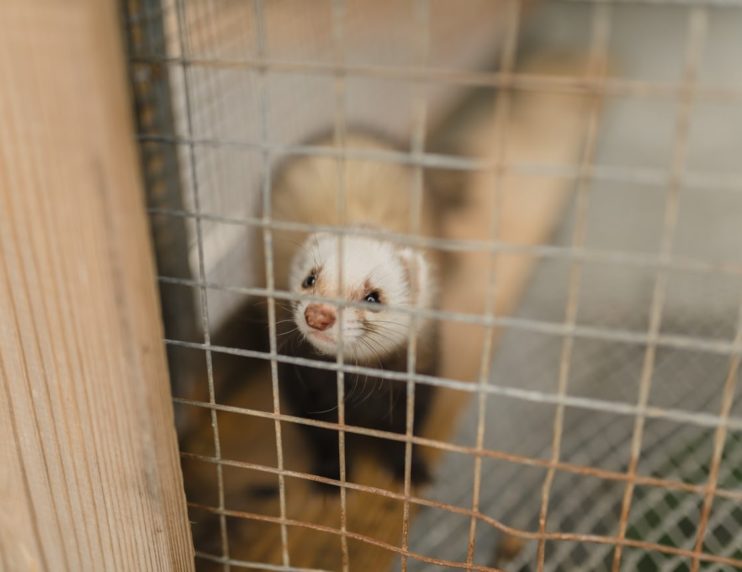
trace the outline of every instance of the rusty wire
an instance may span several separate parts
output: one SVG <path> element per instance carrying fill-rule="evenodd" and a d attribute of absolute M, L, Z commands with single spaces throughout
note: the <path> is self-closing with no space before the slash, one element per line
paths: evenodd
<path fill-rule="evenodd" d="M 256 56 L 236 59 L 206 57 L 189 52 L 182 0 L 161 8 L 164 12 L 175 7 L 180 21 L 180 53 L 132 53 L 132 64 L 184 69 L 188 130 L 180 135 L 151 132 L 138 134 L 139 142 L 183 146 L 189 151 L 193 183 L 193 209 L 150 208 L 150 214 L 184 219 L 195 224 L 199 257 L 197 278 L 158 276 L 161 283 L 197 288 L 201 296 L 202 343 L 165 338 L 166 345 L 201 350 L 206 355 L 209 401 L 174 398 L 176 405 L 204 409 L 210 414 L 215 452 L 213 456 L 181 452 L 182 457 L 213 465 L 217 468 L 218 506 L 192 503 L 188 506 L 215 514 L 219 519 L 222 555 L 198 552 L 196 557 L 230 567 L 276 570 L 308 570 L 290 565 L 287 530 L 298 526 L 339 536 L 343 571 L 349 570 L 348 539 L 367 543 L 399 555 L 403 571 L 409 559 L 435 565 L 472 570 L 498 570 L 474 563 L 475 527 L 484 524 L 516 538 L 538 542 L 537 570 L 544 570 L 547 541 L 593 543 L 614 546 L 613 570 L 619 570 L 624 547 L 689 558 L 695 572 L 702 562 L 742 567 L 742 560 L 703 552 L 704 541 L 714 500 L 720 498 L 742 502 L 742 491 L 718 487 L 718 475 L 728 431 L 742 429 L 742 419 L 731 414 L 742 352 L 742 308 L 734 341 L 665 334 L 660 330 L 669 270 L 742 277 L 742 262 L 683 258 L 672 253 L 680 190 L 742 192 L 740 177 L 690 171 L 686 166 L 690 109 L 695 102 L 742 103 L 742 88 L 698 84 L 696 75 L 703 44 L 707 10 L 713 7 L 742 7 L 738 0 L 626 0 L 622 3 L 676 6 L 689 10 L 685 76 L 678 82 L 630 79 L 601 72 L 571 77 L 522 73 L 513 68 L 520 21 L 516 15 L 511 31 L 511 41 L 498 71 L 483 72 L 430 66 L 427 59 L 429 0 L 419 0 L 418 57 L 412 67 L 349 63 L 344 57 L 343 0 L 333 0 L 333 58 L 331 62 L 274 59 L 267 53 L 261 0 L 254 0 L 258 47 Z M 275 301 L 314 300 L 332 302 L 342 310 L 364 304 L 279 291 L 273 283 L 272 231 L 278 230 L 364 234 L 419 248 L 429 247 L 451 252 L 513 253 L 541 259 L 562 259 L 570 264 L 569 295 L 562 323 L 495 315 L 490 304 L 482 315 L 411 307 L 393 308 L 419 319 L 451 320 L 484 326 L 487 334 L 478 384 L 415 373 L 415 339 L 411 336 L 406 372 L 392 372 L 343 363 L 342 351 L 334 364 L 279 354 L 276 341 Z M 422 94 L 428 84 L 447 84 L 461 88 L 486 87 L 498 91 L 498 105 L 507 110 L 509 93 L 517 91 L 587 95 L 592 103 L 586 129 L 586 145 L 578 164 L 565 166 L 506 163 L 502 155 L 490 158 L 439 155 L 425 151 L 426 101 L 419 96 L 419 115 L 409 152 L 271 144 L 266 119 L 269 102 L 262 79 L 269 73 L 323 76 L 335 79 L 335 140 L 345 142 L 344 80 L 348 77 L 402 80 L 414 84 Z M 570 246 L 509 244 L 498 239 L 496 222 L 488 240 L 458 240 L 418 236 L 423 169 L 448 169 L 468 172 L 485 171 L 493 176 L 495 195 L 501 178 L 511 174 L 567 180 L 577 186 L 577 222 Z M 400 163 L 414 168 L 416 173 L 410 235 L 273 220 L 270 210 L 270 161 L 283 156 L 323 156 L 336 158 L 341 182 L 344 161 L 354 158 Z M 584 239 L 590 181 L 602 181 L 648 184 L 668 191 L 660 254 L 590 249 Z M 601 100 L 617 98 L 661 98 L 678 105 L 672 162 L 668 169 L 609 166 L 594 163 Z M 261 140 L 197 137 L 190 123 L 193 103 L 189 99 L 188 69 L 242 69 L 260 77 Z M 649 327 L 643 332 L 578 324 L 577 312 L 582 266 L 586 261 L 653 268 L 655 275 Z M 662 347 L 699 350 L 729 356 L 729 367 L 718 414 L 653 407 L 649 401 L 656 349 Z M 578 337 L 646 345 L 636 404 L 570 396 L 567 388 L 573 341 Z M 261 154 L 264 171 L 262 216 L 236 216 L 201 209 L 195 158 L 198 148 L 237 148 Z M 708 479 L 703 485 L 638 473 L 644 423 L 647 418 L 671 419 L 681 423 L 716 428 Z M 625 484 L 618 533 L 613 536 L 547 531 L 551 485 L 558 471 Z M 557 388 L 551 393 L 499 385 L 489 378 L 494 332 L 501 327 L 556 335 L 563 339 Z M 569 407 L 623 414 L 635 420 L 627 471 L 615 471 L 559 460 L 565 409 Z M 551 454 L 547 460 L 484 448 L 485 401 L 491 394 L 556 405 Z M 478 510 L 482 460 L 486 458 L 546 469 L 537 532 L 511 526 Z M 692 550 L 626 537 L 634 489 L 639 485 L 702 495 L 703 504 Z M 201 225 L 204 221 L 258 228 L 263 233 L 268 287 L 251 288 L 212 282 L 205 272 Z M 416 436 L 412 429 L 415 385 L 421 383 L 478 394 L 477 443 L 472 447 Z M 269 310 L 270 352 L 216 346 L 211 342 L 207 293 L 210 289 L 266 298 Z M 407 426 L 404 435 L 345 424 L 343 379 L 347 373 L 376 376 L 407 385 Z M 469 455 L 475 459 L 470 508 L 416 496 L 410 481 L 412 445 Z M 337 372 L 338 423 L 299 418 L 281 411 L 277 367 L 282 362 L 327 369 Z M 270 361 L 273 396 L 272 412 L 216 403 L 211 354 L 222 353 Z M 346 481 L 345 434 L 357 434 L 405 443 L 405 475 L 402 493 Z M 466 562 L 437 559 L 409 550 L 410 505 L 435 508 L 470 518 Z M 285 468 L 281 423 L 295 423 L 339 432 L 340 479 L 330 479 Z M 273 421 L 275 429 L 277 462 L 275 467 L 227 459 L 221 454 L 217 412 L 229 412 Z M 402 540 L 399 547 L 347 529 L 346 490 L 373 494 L 403 502 Z M 226 508 L 222 470 L 225 466 L 269 473 L 278 478 L 280 515 L 270 516 Z M 285 478 L 289 477 L 331 485 L 340 488 L 340 525 L 337 529 L 287 517 Z M 226 517 L 273 523 L 281 527 L 281 566 L 230 558 Z M 559 0 L 568 3 L 594 4 L 593 64 L 606 55 L 612 0 Z M 146 11 L 128 16 L 129 25 L 153 16 Z M 342 183 L 337 207 L 342 221 Z"/>

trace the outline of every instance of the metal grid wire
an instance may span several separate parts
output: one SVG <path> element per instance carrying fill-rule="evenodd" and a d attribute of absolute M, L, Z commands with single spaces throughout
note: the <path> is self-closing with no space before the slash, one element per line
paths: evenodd
<path fill-rule="evenodd" d="M 127 0 L 126 13 L 132 72 L 153 226 L 158 239 L 160 279 L 166 311 L 169 289 L 192 292 L 196 323 L 166 323 L 166 345 L 204 352 L 209 389 L 208 401 L 190 400 L 187 390 L 174 388 L 176 404 L 210 411 L 214 455 L 183 454 L 215 465 L 217 503 L 189 505 L 218 515 L 220 554 L 197 553 L 199 559 L 237 568 L 292 570 L 287 538 L 292 527 L 311 528 L 339 536 L 343 569 L 349 569 L 348 540 L 362 541 L 397 553 L 401 570 L 444 568 L 530 570 L 724 570 L 741 566 L 742 503 L 742 403 L 737 386 L 742 352 L 742 179 L 733 138 L 704 156 L 693 143 L 742 119 L 742 76 L 726 67 L 714 76 L 715 63 L 738 62 L 742 47 L 728 31 L 742 21 L 742 3 L 732 0 L 554 0 L 542 18 L 561 16 L 557 37 L 582 26 L 593 72 L 584 78 L 520 73 L 515 65 L 519 43 L 526 34 L 519 0 L 503 1 L 498 70 L 484 72 L 475 57 L 441 61 L 431 29 L 435 0 L 409 0 L 408 55 L 394 42 L 362 57 L 349 49 L 351 1 L 318 2 L 328 13 L 328 40 L 293 53 L 272 40 L 266 0 Z M 317 362 L 278 353 L 274 305 L 289 300 L 319 298 L 277 291 L 273 280 L 272 232 L 286 229 L 379 235 L 394 242 L 449 252 L 515 253 L 541 261 L 517 315 L 496 315 L 490 303 L 481 316 L 446 310 L 398 309 L 413 316 L 481 325 L 488 333 L 476 384 L 415 373 L 415 340 L 411 336 L 407 372 L 381 371 L 352 364 Z M 420 205 L 423 178 L 429 168 L 490 173 L 495 198 L 504 173 L 569 180 L 577 194 L 558 235 L 551 243 L 525 247 L 501 240 L 494 214 L 488 239 L 458 240 L 299 224 L 270 218 L 271 171 L 280 157 L 334 156 L 340 178 L 345 160 L 356 157 L 408 165 L 415 169 L 415 204 Z M 444 155 L 424 149 L 430 109 L 474 87 L 493 89 L 495 148 L 503 149 L 510 96 L 531 91 L 590 95 L 583 153 L 575 166 L 506 163 L 502 151 L 489 158 Z M 303 122 L 280 93 L 317 86 L 316 99 L 326 98 L 326 120 L 342 142 L 350 119 L 381 120 L 379 106 L 353 99 L 373 85 L 402 84 L 409 103 L 409 153 L 305 146 L 287 124 Z M 407 385 L 408 426 L 401 435 L 344 424 L 343 376 L 348 373 L 371 374 Z M 295 417 L 281 408 L 277 365 L 281 361 L 337 371 L 338 424 Z M 405 482 L 402 493 L 346 482 L 344 434 L 366 435 L 406 442 Z M 217 402 L 211 359 L 217 353 L 269 360 L 271 366 L 272 412 Z M 284 421 L 339 431 L 340 482 L 286 469 L 282 446 Z M 229 308 L 220 306 L 214 292 L 260 297 L 268 300 L 269 348 L 263 351 L 214 345 L 210 335 Z M 412 435 L 413 400 L 417 383 L 445 387 L 475 395 L 454 438 L 445 442 Z M 271 467 L 222 457 L 218 412 L 231 412 L 266 419 L 274 423 L 277 464 Z M 402 541 L 397 547 L 348 529 L 346 491 L 363 491 L 404 502 Z M 297 478 L 340 485 L 339 529 L 288 518 L 284 479 Z M 278 478 L 281 514 L 273 516 L 232 509 L 225 504 L 223 467 L 266 472 Z M 231 559 L 226 517 L 270 522 L 281 526 L 281 565 Z M 445 451 L 430 493 L 417 497 L 409 484 L 412 443 Z M 637 74 L 618 75 L 601 68 L 617 52 L 633 48 L 620 38 L 644 19 L 658 28 L 633 46 Z M 663 160 L 646 161 L 610 139 L 622 127 L 642 137 L 668 136 Z M 261 233 L 265 248 L 266 287 L 235 271 L 234 259 L 248 259 L 252 233 Z M 508 536 L 525 545 L 508 564 L 494 563 L 491 556 Z M 645 102 L 654 132 L 641 131 Z M 454 458 L 471 458 L 472 472 L 462 471 Z M 167 264 L 163 251 L 178 252 L 180 264 Z M 410 213 L 412 229 L 419 229 L 420 208 Z M 177 178 L 181 192 L 162 193 Z M 497 290 L 498 276 L 491 272 L 489 292 Z M 341 309 L 358 305 L 331 299 Z M 698 127 L 710 109 L 709 127 Z M 664 39 L 675 58 L 660 49 Z M 422 509 L 412 521 L 410 505 Z M 472 54 L 487 46 L 473 42 Z M 503 333 L 495 348 L 494 331 Z"/>

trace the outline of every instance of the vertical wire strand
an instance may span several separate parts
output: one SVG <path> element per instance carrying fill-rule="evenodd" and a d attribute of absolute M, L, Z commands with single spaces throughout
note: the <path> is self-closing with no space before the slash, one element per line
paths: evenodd
<path fill-rule="evenodd" d="M 203 239 L 202 219 L 200 218 L 201 208 L 195 147 L 192 141 L 189 145 L 189 159 L 191 175 L 191 185 L 193 208 L 197 216 L 195 223 L 197 245 L 199 278 L 202 283 L 200 287 L 200 312 L 204 343 L 207 348 L 205 352 L 207 371 L 209 401 L 210 405 L 215 405 L 215 397 L 212 353 L 208 348 L 211 344 L 210 326 L 207 294 Z M 178 39 L 183 60 L 183 82 L 186 110 L 186 128 L 189 141 L 193 139 L 193 112 L 191 87 L 189 78 L 188 49 L 188 26 L 185 10 L 185 0 L 177 2 Z M 224 571 L 229 571 L 229 547 L 226 522 L 226 518 L 223 513 L 225 506 L 223 471 L 221 463 L 216 464 L 218 494 L 220 537 Z M 210 411 L 213 436 L 214 457 L 221 462 L 221 447 L 217 414 L 216 409 Z"/>
<path fill-rule="evenodd" d="M 400 559 L 402 572 L 407 572 L 408 562 L 410 509 L 412 458 L 412 440 L 414 429 L 415 383 L 413 378 L 417 365 L 417 331 L 419 324 L 419 313 L 413 313 L 410 318 L 407 349 L 407 368 L 408 378 L 406 382 L 405 449 L 403 493 L 402 538 L 401 547 L 404 552 Z M 415 60 L 419 67 L 423 68 L 428 64 L 430 47 L 430 0 L 413 0 L 412 7 L 416 33 Z M 426 84 L 418 84 L 413 101 L 413 121 L 410 150 L 413 157 L 420 157 L 424 152 L 427 127 L 427 107 Z M 412 236 L 420 235 L 423 196 L 424 174 L 422 165 L 416 164 L 413 168 L 413 179 L 410 194 L 411 201 L 409 217 L 409 231 Z M 421 309 L 422 297 L 418 291 L 414 304 L 417 310 Z M 418 274 L 417 260 L 413 257 L 411 271 L 413 276 Z"/>
<path fill-rule="evenodd" d="M 338 333 L 336 362 L 338 366 L 336 377 L 336 388 L 338 407 L 338 445 L 340 488 L 340 530 L 341 556 L 343 572 L 348 572 L 350 566 L 347 533 L 347 482 L 346 434 L 342 429 L 345 425 L 345 355 L 344 323 L 345 307 L 339 306 L 337 310 Z M 337 224 L 342 227 L 347 224 L 346 167 L 345 151 L 347 142 L 346 107 L 346 92 L 345 75 L 339 71 L 334 77 L 335 107 L 333 132 L 334 144 L 342 150 L 336 160 L 337 172 L 336 203 Z M 344 0 L 332 0 L 332 26 L 334 57 L 338 69 L 342 69 L 345 58 L 345 24 L 347 7 Z M 337 235 L 338 275 L 337 279 L 338 297 L 343 298 L 344 280 L 344 271 L 345 235 Z"/>
<path fill-rule="evenodd" d="M 683 78 L 683 89 L 679 97 L 671 167 L 663 223 L 663 229 L 660 250 L 660 260 L 665 261 L 669 259 L 672 253 L 679 206 L 679 194 L 683 181 L 688 143 L 691 111 L 698 68 L 705 40 L 707 24 L 707 13 L 704 7 L 695 7 L 689 10 L 688 21 L 688 37 Z M 658 339 L 661 326 L 667 283 L 667 270 L 663 264 L 657 268 L 651 303 L 647 345 L 640 375 L 638 400 L 637 404 L 640 410 L 647 406 L 649 399 Z M 645 418 L 643 414 L 637 413 L 633 430 L 629 465 L 627 471 L 628 479 L 622 501 L 618 538 L 623 540 L 626 535 L 643 437 Z M 613 572 L 619 572 L 623 549 L 623 544 L 616 544 L 612 568 Z"/>
<path fill-rule="evenodd" d="M 270 225 L 272 214 L 271 191 L 272 186 L 271 167 L 272 156 L 267 147 L 268 137 L 268 101 L 266 93 L 266 68 L 262 66 L 257 71 L 261 128 L 260 134 L 263 150 L 261 154 L 262 168 L 262 186 L 261 190 L 263 230 L 263 242 L 267 288 L 269 292 L 275 292 L 275 280 L 273 250 L 273 236 Z M 288 535 L 286 521 L 287 517 L 283 446 L 281 422 L 277 417 L 274 421 L 279 491 L 279 508 L 281 520 L 280 528 L 282 565 L 286 567 L 290 566 Z M 265 17 L 263 7 L 263 0 L 253 0 L 253 12 L 256 28 L 257 56 L 263 62 L 267 56 L 266 51 Z M 274 296 L 270 294 L 267 299 L 268 311 L 269 343 L 270 353 L 277 356 L 276 304 Z M 274 356 L 270 361 L 273 413 L 280 416 L 280 394 L 277 362 Z"/>
<path fill-rule="evenodd" d="M 716 490 L 718 483 L 719 474 L 725 446 L 728 429 L 725 424 L 720 424 L 715 431 L 713 450 L 710 465 L 709 476 L 704 495 L 704 500 L 694 545 L 694 555 L 691 565 L 691 572 L 698 572 L 700 564 L 700 557 L 703 551 L 703 546 Z M 723 421 L 728 419 L 733 405 L 742 355 L 742 302 L 741 300 L 738 313 L 736 333 L 734 343 L 736 349 L 730 358 L 727 375 L 722 392 L 722 396 L 719 416 Z"/>
<path fill-rule="evenodd" d="M 571 248 L 576 249 L 584 248 L 587 229 L 587 217 L 589 209 L 589 193 L 592 182 L 590 171 L 594 161 L 597 147 L 599 122 L 603 96 L 601 92 L 595 92 L 591 97 L 586 126 L 584 147 L 580 161 L 577 189 L 575 224 L 573 231 Z M 564 322 L 566 330 L 561 347 L 557 386 L 557 396 L 562 400 L 567 394 L 574 343 L 574 329 L 576 325 L 582 279 L 583 261 L 577 260 L 570 265 L 567 299 Z M 607 54 L 612 14 L 610 4 L 595 4 L 593 8 L 590 57 L 587 72 L 591 76 L 605 77 L 605 61 Z M 545 564 L 545 536 L 550 495 L 556 473 L 554 466 L 548 469 L 543 483 L 539 516 L 539 537 L 537 549 L 537 571 L 543 572 Z M 551 449 L 551 461 L 556 464 L 560 458 L 564 423 L 565 407 L 563 403 L 559 403 L 556 408 L 553 426 Z"/>
<path fill-rule="evenodd" d="M 489 234 L 490 240 L 497 241 L 499 236 L 502 190 L 506 161 L 507 139 L 512 93 L 508 88 L 496 95 L 494 104 L 493 131 L 493 141 L 495 153 L 492 176 L 492 210 Z M 494 326 L 490 325 L 486 328 L 483 342 L 477 395 L 478 401 L 477 415 L 476 448 L 478 452 L 483 449 L 486 424 L 486 413 L 487 395 L 483 388 L 490 382 L 495 332 Z M 520 34 L 521 0 L 511 0 L 502 9 L 507 10 L 505 34 L 500 62 L 500 71 L 505 74 L 514 73 L 517 49 Z M 474 459 L 472 490 L 472 516 L 469 523 L 466 564 L 470 570 L 474 562 L 476 550 L 477 513 L 479 509 L 481 492 L 482 457 L 478 453 Z M 489 267 L 484 305 L 484 314 L 489 319 L 495 316 L 497 285 L 497 256 L 494 252 L 488 256 Z"/>

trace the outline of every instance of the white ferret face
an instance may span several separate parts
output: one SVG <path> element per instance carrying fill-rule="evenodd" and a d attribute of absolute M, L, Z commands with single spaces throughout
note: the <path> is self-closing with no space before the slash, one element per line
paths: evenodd
<path fill-rule="evenodd" d="M 310 235 L 292 259 L 290 277 L 290 290 L 296 292 L 369 304 L 369 308 L 345 307 L 342 312 L 343 353 L 348 359 L 373 364 L 401 347 L 408 341 L 412 314 L 392 310 L 389 306 L 415 306 L 419 302 L 421 307 L 428 308 L 431 302 L 429 267 L 423 255 L 411 249 L 398 247 L 391 243 L 364 237 L 338 237 L 322 233 Z M 301 334 L 320 352 L 327 355 L 337 355 L 340 325 L 338 307 L 332 303 L 302 300 L 293 303 L 293 318 Z M 342 291 L 338 290 L 339 282 L 338 241 L 342 241 L 343 267 Z M 418 317 L 416 330 L 423 327 L 425 320 Z"/>

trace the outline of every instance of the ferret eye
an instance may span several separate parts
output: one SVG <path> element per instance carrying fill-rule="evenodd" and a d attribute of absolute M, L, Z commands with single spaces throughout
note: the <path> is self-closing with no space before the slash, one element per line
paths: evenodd
<path fill-rule="evenodd" d="M 365 302 L 370 303 L 376 303 L 376 304 L 380 303 L 380 294 L 378 291 L 374 290 L 374 291 L 369 292 L 364 299 Z"/>
<path fill-rule="evenodd" d="M 314 286 L 316 282 L 316 276 L 314 273 L 310 273 L 303 281 L 302 284 L 302 288 L 306 289 Z"/>

